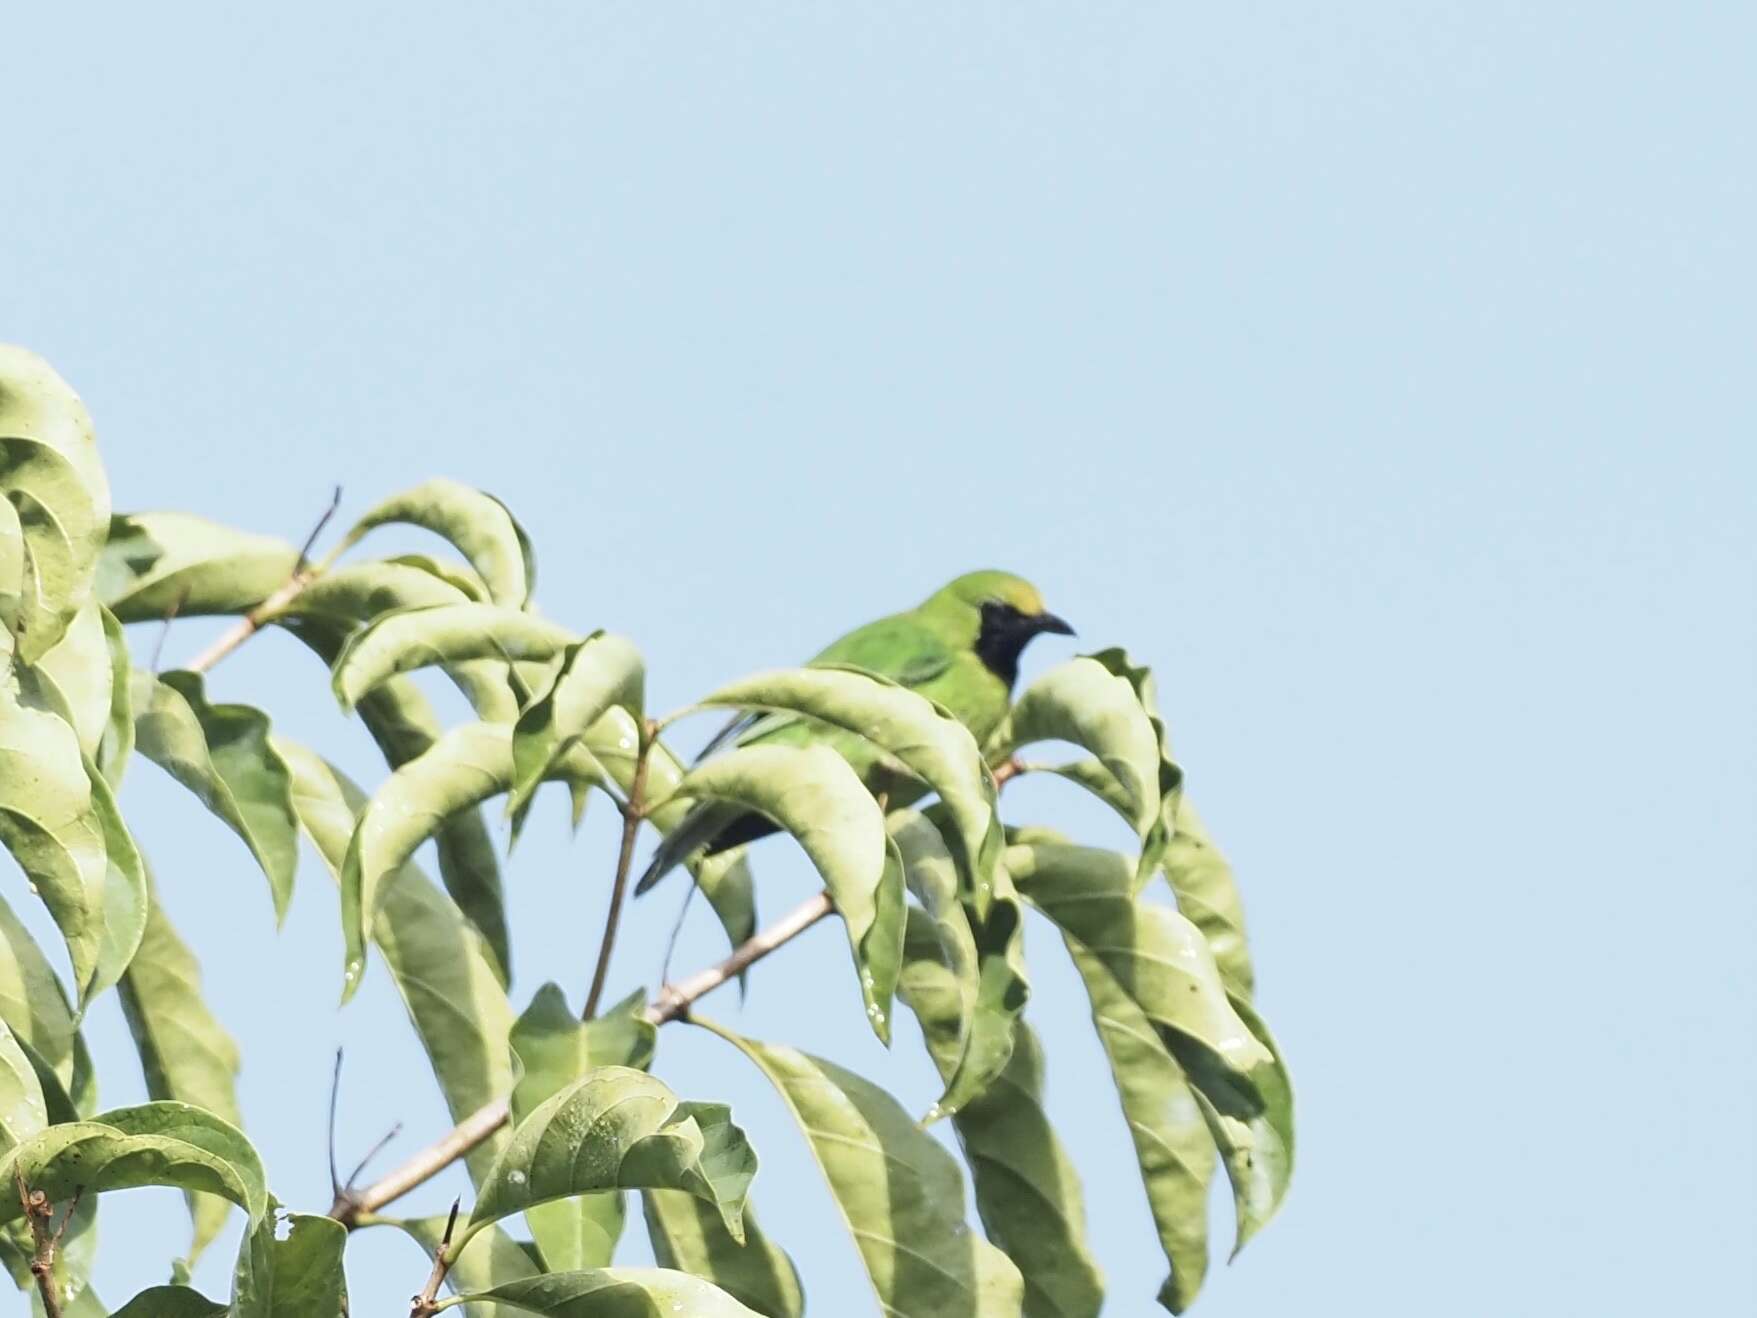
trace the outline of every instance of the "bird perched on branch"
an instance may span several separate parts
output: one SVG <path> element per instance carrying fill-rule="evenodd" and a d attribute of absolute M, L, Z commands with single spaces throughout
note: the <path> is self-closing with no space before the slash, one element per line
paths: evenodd
<path fill-rule="evenodd" d="M 1006 716 L 1022 650 L 1039 634 L 1073 635 L 1070 624 L 1046 609 L 1038 589 L 1014 574 L 991 570 L 961 575 L 913 609 L 868 623 L 832 643 L 810 662 L 815 665 L 847 665 L 875 672 L 938 702 L 963 722 L 982 745 Z M 849 761 L 873 793 L 885 792 L 890 806 L 906 805 L 926 790 L 917 780 L 898 776 L 875 747 L 857 736 L 795 715 L 756 714 L 733 720 L 702 752 L 703 757 L 726 745 L 829 745 Z M 684 817 L 663 841 L 634 891 L 640 895 L 691 854 L 710 855 L 778 831 L 764 815 L 706 802 Z"/>

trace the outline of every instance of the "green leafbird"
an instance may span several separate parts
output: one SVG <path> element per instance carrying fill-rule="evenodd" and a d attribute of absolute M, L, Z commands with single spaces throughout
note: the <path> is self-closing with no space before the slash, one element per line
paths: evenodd
<path fill-rule="evenodd" d="M 985 743 L 1007 713 L 1021 653 L 1032 638 L 1043 633 L 1073 635 L 1070 625 L 1046 609 L 1038 590 L 1020 577 L 989 569 L 960 576 L 913 609 L 868 623 L 833 642 L 810 662 L 815 665 L 848 665 L 877 673 L 940 703 L 968 727 L 979 744 Z M 704 756 L 724 745 L 829 745 L 853 765 L 870 791 L 884 792 L 891 807 L 908 804 L 927 790 L 917 779 L 898 773 L 871 744 L 854 735 L 795 715 L 750 715 L 734 721 L 706 746 Z M 666 836 L 634 890 L 642 894 L 679 863 L 694 853 L 713 854 L 778 831 L 766 817 L 723 804 L 705 803 L 692 811 Z"/>

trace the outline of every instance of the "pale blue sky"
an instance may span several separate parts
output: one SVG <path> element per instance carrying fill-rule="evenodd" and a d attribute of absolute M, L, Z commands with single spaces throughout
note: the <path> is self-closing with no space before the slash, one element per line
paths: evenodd
<path fill-rule="evenodd" d="M 507 499 L 536 538 L 547 613 L 638 637 L 664 708 L 750 668 L 791 660 L 971 566 L 1030 574 L 1091 645 L 1124 642 L 1153 664 L 1191 790 L 1243 880 L 1267 1013 L 1289 1052 L 1300 1096 L 1300 1166 L 1286 1212 L 1232 1268 L 1216 1265 L 1198 1315 L 1744 1313 L 1753 1301 L 1754 530 L 1751 8 L 1736 4 L 922 5 L 19 6 L 6 20 L 6 205 L 0 213 L 0 336 L 47 354 L 92 406 L 120 508 L 178 506 L 298 538 L 339 481 L 351 511 L 431 473 L 477 482 Z M 322 1116 L 332 1048 L 347 1043 L 344 1158 L 402 1119 L 404 1153 L 447 1124 L 382 972 L 338 1015 L 335 897 L 312 859 L 281 935 L 244 850 L 149 765 L 135 766 L 123 801 L 246 1058 L 242 1103 L 281 1196 L 306 1210 L 328 1203 Z M 1147 1314 L 1164 1270 L 1077 986 L 1053 936 L 1030 930 L 1052 1103 L 1080 1162 L 1113 1314 Z M 730 1098 L 765 1159 L 757 1203 L 802 1266 L 817 1314 L 873 1313 L 855 1258 L 776 1100 L 723 1044 L 668 1028 L 657 1069 L 686 1095 Z M 822 1050 L 925 1107 L 933 1078 L 908 1027 L 889 1057 L 865 1036 L 840 935 L 826 926 L 757 971 L 748 1009 L 711 1008 L 749 1032 Z M 613 852 L 612 814 L 599 809 L 573 847 L 549 802 L 510 868 L 519 1001 L 552 976 L 580 1000 Z M 212 683 L 372 779 L 382 771 L 298 647 L 272 636 L 227 662 Z M 138 1191 L 105 1205 L 100 1286 L 112 1303 L 159 1279 L 186 1231 L 174 1195 Z M 350 1248 L 356 1315 L 399 1314 L 426 1268 L 402 1240 L 365 1232 Z M 650 983 L 674 895 L 638 905 L 612 989 Z M 108 1103 L 143 1093 L 113 996 L 91 1020 Z M 1116 825 L 1048 786 L 1025 782 L 1007 809 L 1121 843 Z M 807 889 L 805 866 L 776 842 L 759 855 L 768 912 Z M 719 955 L 705 919 L 684 937 L 684 967 Z M 190 622 L 170 638 L 170 660 L 191 656 L 210 628 Z M 461 1175 L 414 1197 L 438 1212 Z M 223 1246 L 200 1276 L 223 1293 Z M 1072 650 L 1045 641 L 1030 670 Z"/>

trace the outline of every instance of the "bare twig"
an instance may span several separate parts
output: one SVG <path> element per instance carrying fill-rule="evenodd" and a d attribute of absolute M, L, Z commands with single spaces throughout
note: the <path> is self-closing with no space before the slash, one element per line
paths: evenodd
<path fill-rule="evenodd" d="M 267 622 L 276 616 L 314 580 L 318 572 L 307 560 L 308 552 L 339 506 L 343 488 L 337 485 L 329 506 L 319 519 L 301 549 L 292 574 L 286 583 L 254 607 L 186 666 L 191 671 L 206 672 L 249 639 Z"/>
<path fill-rule="evenodd" d="M 54 1272 L 55 1254 L 79 1201 L 81 1189 L 76 1188 L 59 1228 L 50 1231 L 55 1209 L 42 1189 L 32 1190 L 27 1186 L 22 1168 L 17 1168 L 15 1175 L 21 1206 L 33 1238 L 34 1250 L 29 1269 L 36 1281 L 46 1318 L 62 1318 L 63 1314 L 59 1285 Z"/>
<path fill-rule="evenodd" d="M 992 766 L 992 773 L 997 788 L 1004 786 L 1010 780 L 1023 772 L 1023 765 L 1015 758 L 1010 757 L 996 765 Z"/>
<path fill-rule="evenodd" d="M 410 1318 L 429 1318 L 437 1311 L 435 1301 L 450 1265 L 449 1253 L 462 1199 L 454 1199 L 443 1235 L 435 1253 L 433 1266 L 422 1292 L 411 1300 Z"/>
<path fill-rule="evenodd" d="M 158 637 L 155 644 L 150 663 L 150 670 L 156 674 L 161 670 L 161 663 L 164 647 L 170 634 L 171 626 L 187 599 L 189 591 L 187 585 L 174 599 L 164 615 Z"/>
<path fill-rule="evenodd" d="M 338 1103 L 343 1057 L 343 1049 L 338 1046 L 335 1056 L 328 1110 L 328 1164 L 333 1197 L 340 1197 L 343 1189 L 336 1162 L 336 1134 Z"/>
<path fill-rule="evenodd" d="M 639 746 L 627 800 L 623 808 L 624 822 L 617 864 L 606 922 L 591 983 L 582 1013 L 583 1020 L 594 1019 L 605 986 L 626 893 L 634 848 L 643 814 L 645 786 L 652 749 L 657 740 L 657 726 L 647 719 L 641 724 Z"/>
<path fill-rule="evenodd" d="M 493 1136 L 510 1118 L 509 1104 L 504 1098 L 491 1101 L 470 1115 L 444 1137 L 417 1153 L 401 1166 L 358 1193 L 343 1187 L 328 1214 L 351 1228 L 431 1178 Z M 803 932 L 834 909 L 827 894 L 821 892 L 739 946 L 723 961 L 676 984 L 665 985 L 645 1013 L 649 1021 L 659 1026 L 684 1016 L 693 1003 Z"/>
<path fill-rule="evenodd" d="M 389 1130 L 374 1144 L 360 1160 L 339 1191 L 344 1194 L 351 1192 L 352 1188 L 366 1168 L 402 1131 L 403 1126 L 400 1121 L 393 1124 Z"/>

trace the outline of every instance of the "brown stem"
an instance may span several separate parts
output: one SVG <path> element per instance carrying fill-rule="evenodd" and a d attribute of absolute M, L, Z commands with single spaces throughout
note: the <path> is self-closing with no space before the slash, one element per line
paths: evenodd
<path fill-rule="evenodd" d="M 992 773 L 997 789 L 1018 775 L 1023 771 L 1023 765 L 1015 758 L 1011 757 L 992 767 Z"/>
<path fill-rule="evenodd" d="M 582 1020 L 594 1019 L 605 986 L 625 898 L 634 849 L 643 813 L 645 786 L 652 749 L 657 739 L 657 726 L 649 719 L 641 724 L 639 747 L 626 804 L 623 809 L 624 822 L 618 859 L 606 922 L 591 983 L 582 1012 Z"/>
<path fill-rule="evenodd" d="M 436 1299 L 450 1266 L 449 1253 L 462 1199 L 454 1199 L 443 1235 L 435 1253 L 433 1266 L 423 1290 L 411 1300 L 410 1318 L 430 1318 L 436 1311 Z"/>
<path fill-rule="evenodd" d="M 81 1191 L 76 1189 L 59 1229 L 50 1231 L 55 1210 L 44 1191 L 28 1189 L 21 1167 L 16 1172 L 16 1183 L 23 1212 L 33 1237 L 34 1250 L 29 1269 L 36 1281 L 46 1318 L 62 1318 L 63 1314 L 59 1285 L 54 1272 L 56 1250 L 78 1204 Z"/>
<path fill-rule="evenodd" d="M 487 1140 L 511 1118 L 507 1100 L 498 1098 L 478 1109 L 440 1140 L 417 1153 L 404 1164 L 358 1193 L 344 1188 L 330 1208 L 329 1215 L 350 1227 L 422 1184 Z M 645 1013 L 649 1021 L 659 1026 L 684 1016 L 693 1003 L 803 932 L 834 909 L 827 893 L 819 893 L 740 945 L 725 959 L 677 984 L 665 985 Z"/>

